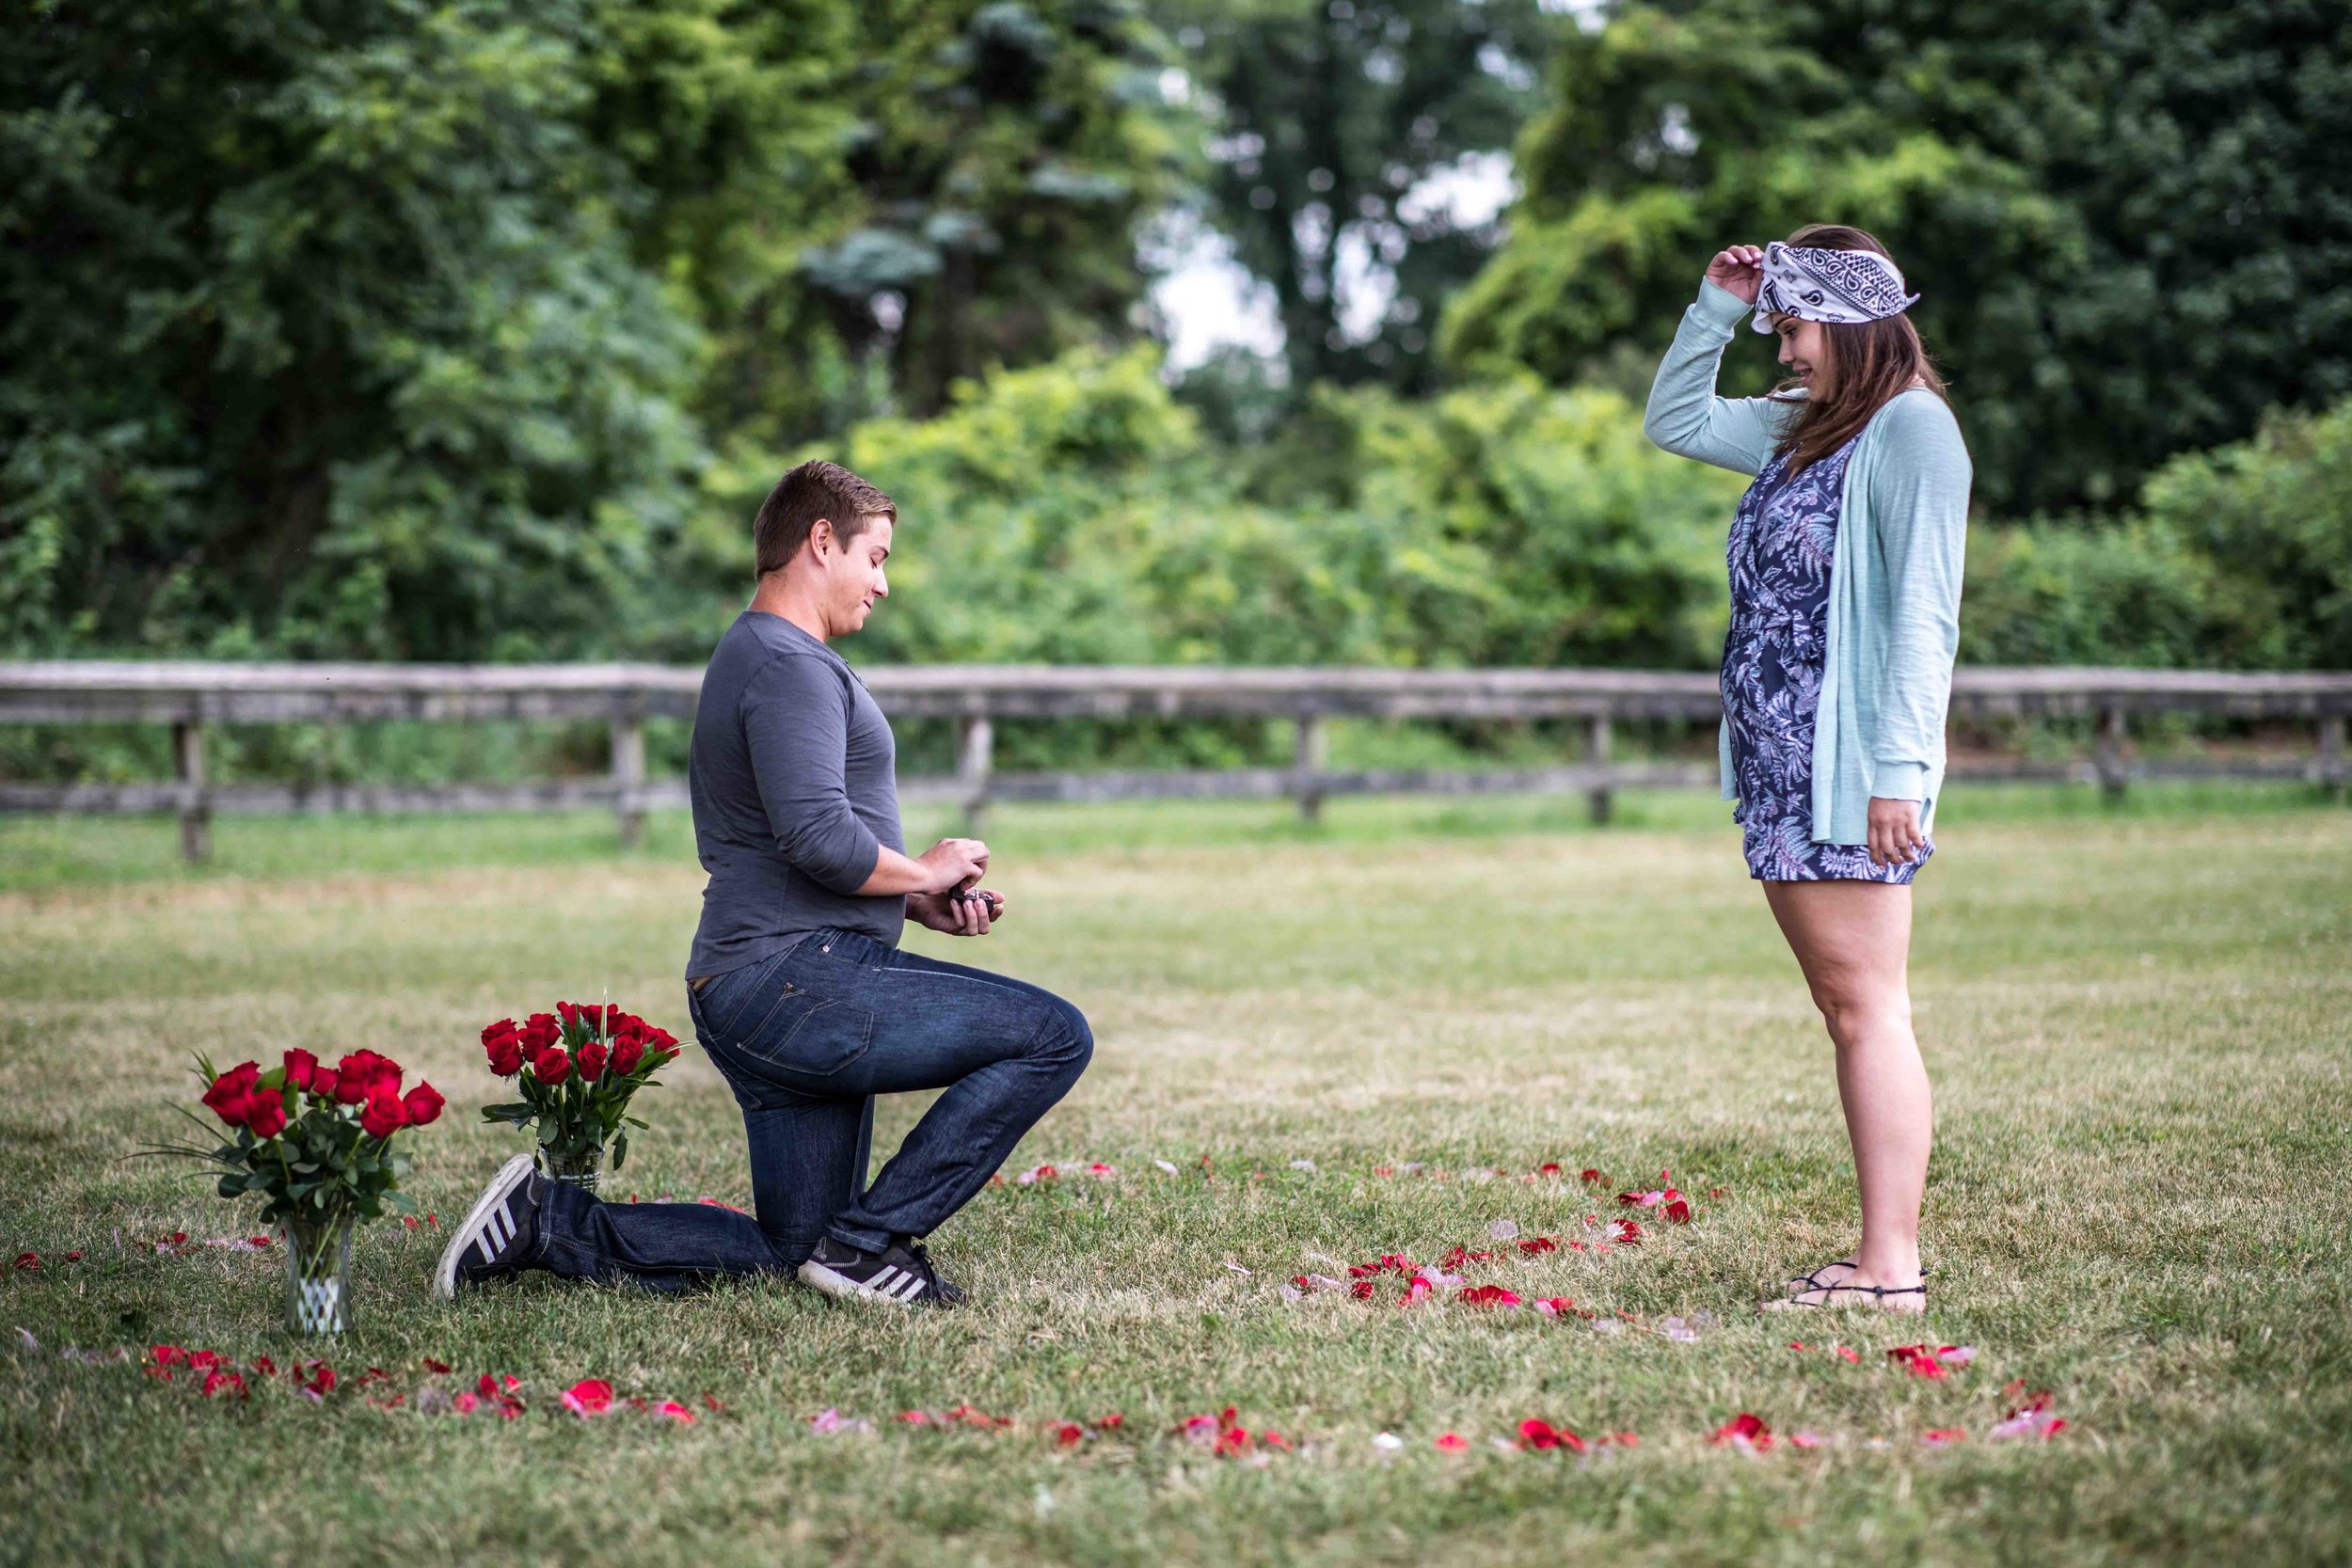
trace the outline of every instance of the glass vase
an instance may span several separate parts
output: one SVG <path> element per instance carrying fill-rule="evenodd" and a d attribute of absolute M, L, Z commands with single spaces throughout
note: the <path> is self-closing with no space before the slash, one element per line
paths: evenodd
<path fill-rule="evenodd" d="M 605 1153 L 603 1145 L 594 1145 L 583 1150 L 558 1156 L 543 1148 L 540 1157 L 541 1171 L 550 1180 L 572 1187 L 591 1196 L 596 1196 L 599 1190 Z"/>
<path fill-rule="evenodd" d="M 348 1214 L 326 1220 L 289 1220 L 280 1224 L 280 1236 L 286 1250 L 285 1316 L 288 1332 L 301 1336 L 320 1337 L 341 1335 L 349 1324 L 351 1243 L 355 1226 L 353 1217 Z"/>

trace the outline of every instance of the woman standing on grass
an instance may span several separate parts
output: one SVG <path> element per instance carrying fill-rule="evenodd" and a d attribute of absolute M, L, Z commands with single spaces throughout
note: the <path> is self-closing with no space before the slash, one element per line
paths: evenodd
<path fill-rule="evenodd" d="M 1852 1256 L 1795 1276 L 1779 1307 L 1873 1306 L 1915 1312 L 1927 1305 L 1917 1227 L 1931 1138 L 1931 1092 L 1912 1025 L 1906 976 L 1914 877 L 1934 849 L 1929 832 L 1945 767 L 1944 728 L 1954 657 L 1971 464 L 1942 384 L 1904 312 L 1915 300 L 1882 244 L 1858 229 L 1821 224 L 1763 248 L 1735 245 L 1714 257 L 1652 387 L 1645 431 L 1662 449 L 1756 477 L 1731 521 L 1728 548 L 1732 615 L 1721 670 L 1723 793 L 1735 801 L 1748 863 L 1801 966 L 1836 1047 L 1838 1087 L 1856 1162 L 1862 1211 L 1861 1244 Z M 1713 394 L 1721 354 L 1752 307 L 1755 331 L 1774 334 L 1791 377 L 1772 397 L 1729 401 Z"/>

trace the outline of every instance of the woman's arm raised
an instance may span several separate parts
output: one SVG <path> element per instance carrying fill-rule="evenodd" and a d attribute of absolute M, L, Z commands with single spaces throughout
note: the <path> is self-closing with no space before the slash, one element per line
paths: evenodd
<path fill-rule="evenodd" d="M 1722 399 L 1714 391 L 1721 355 L 1754 302 L 1760 280 L 1760 251 L 1752 246 L 1730 246 L 1710 262 L 1697 300 L 1688 309 L 1654 380 L 1644 422 L 1645 435 L 1665 451 L 1742 473 L 1757 473 L 1773 454 L 1789 405 L 1772 399 Z"/>

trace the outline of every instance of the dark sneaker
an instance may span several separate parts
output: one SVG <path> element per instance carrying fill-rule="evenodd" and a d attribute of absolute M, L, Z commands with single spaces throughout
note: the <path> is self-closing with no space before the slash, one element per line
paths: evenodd
<path fill-rule="evenodd" d="M 950 1307 L 962 1306 L 968 1299 L 967 1293 L 960 1287 L 941 1275 L 929 1258 L 926 1248 L 921 1243 L 904 1243 L 904 1250 L 921 1263 L 930 1273 L 941 1305 Z"/>
<path fill-rule="evenodd" d="M 879 1254 L 868 1253 L 825 1236 L 797 1272 L 800 1280 L 829 1295 L 844 1299 L 866 1299 L 907 1306 L 949 1304 L 926 1259 L 905 1245 L 894 1244 Z"/>
<path fill-rule="evenodd" d="M 433 1282 L 435 1293 L 444 1299 L 453 1298 L 459 1287 L 518 1272 L 538 1240 L 538 1202 L 534 1194 L 533 1156 L 527 1153 L 514 1156 L 499 1170 L 450 1239 L 439 1260 Z"/>

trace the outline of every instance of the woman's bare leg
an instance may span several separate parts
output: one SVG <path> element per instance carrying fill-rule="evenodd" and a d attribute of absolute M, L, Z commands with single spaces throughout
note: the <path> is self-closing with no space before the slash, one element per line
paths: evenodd
<path fill-rule="evenodd" d="M 1918 1222 L 1933 1131 L 1930 1085 L 1913 1029 L 1906 977 L 1913 898 L 1908 886 L 1845 880 L 1763 883 L 1767 899 L 1802 968 L 1835 1046 L 1838 1087 L 1855 1159 L 1862 1211 L 1862 1241 L 1851 1270 L 1827 1269 L 1820 1275 L 1825 1285 L 1909 1287 L 1921 1282 Z M 1799 1300 L 1863 1303 L 1869 1298 L 1807 1291 Z M 1920 1309 L 1923 1295 L 1888 1296 L 1883 1305 L 1899 1309 Z"/>

